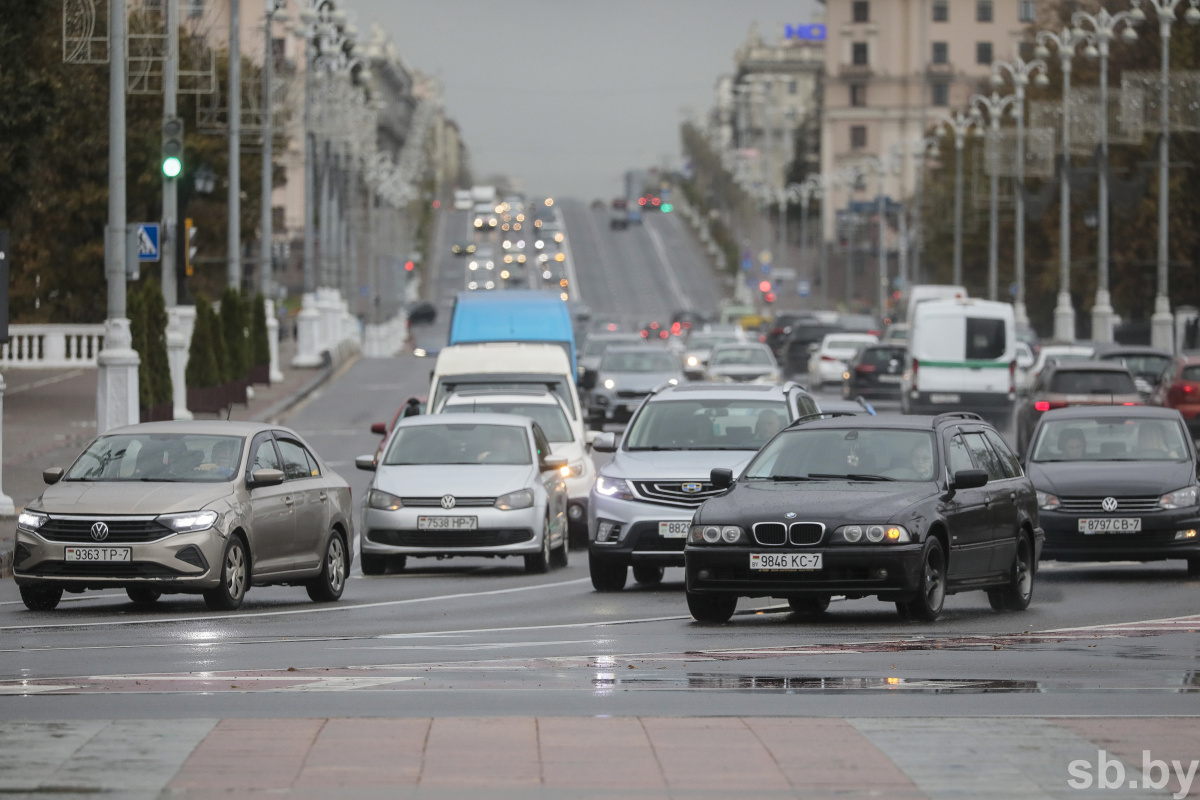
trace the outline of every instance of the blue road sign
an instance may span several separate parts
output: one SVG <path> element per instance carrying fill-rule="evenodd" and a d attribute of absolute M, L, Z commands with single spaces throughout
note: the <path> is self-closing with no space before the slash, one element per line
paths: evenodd
<path fill-rule="evenodd" d="M 138 250 L 138 262 L 159 262 L 159 225 L 150 223 L 139 223 L 137 226 L 136 239 Z"/>
<path fill-rule="evenodd" d="M 797 291 L 800 297 L 809 297 L 811 290 L 811 285 L 809 280 L 799 280 L 797 287 Z"/>
<path fill-rule="evenodd" d="M 796 25 L 785 24 L 784 29 L 784 36 L 788 39 L 796 39 L 804 41 L 826 41 L 826 26 L 822 24 Z"/>
<path fill-rule="evenodd" d="M 752 268 L 753 260 L 753 256 L 749 251 L 745 251 L 742 256 L 741 265 L 742 270 L 748 271 Z"/>

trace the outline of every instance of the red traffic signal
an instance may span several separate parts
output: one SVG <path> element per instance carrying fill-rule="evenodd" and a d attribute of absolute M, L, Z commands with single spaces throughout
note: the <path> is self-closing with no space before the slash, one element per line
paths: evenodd
<path fill-rule="evenodd" d="M 764 299 L 768 303 L 773 303 L 776 299 L 776 294 L 772 291 L 768 291 L 765 295 Z"/>
<path fill-rule="evenodd" d="M 762 292 L 767 293 L 771 292 L 771 284 L 769 280 L 764 280 L 760 282 L 758 289 Z"/>
<path fill-rule="evenodd" d="M 413 271 L 415 268 L 415 263 L 411 260 L 405 262 L 405 270 L 409 272 Z"/>

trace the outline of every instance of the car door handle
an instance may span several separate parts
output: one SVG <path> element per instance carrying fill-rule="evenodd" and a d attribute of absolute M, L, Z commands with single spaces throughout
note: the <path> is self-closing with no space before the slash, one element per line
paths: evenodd
<path fill-rule="evenodd" d="M 320 496 L 319 497 L 320 501 L 325 502 L 327 499 L 327 493 L 323 492 L 318 495 Z"/>
<path fill-rule="evenodd" d="M 283 502 L 287 505 L 293 505 L 294 501 L 292 497 L 290 496 L 286 496 L 283 498 Z"/>

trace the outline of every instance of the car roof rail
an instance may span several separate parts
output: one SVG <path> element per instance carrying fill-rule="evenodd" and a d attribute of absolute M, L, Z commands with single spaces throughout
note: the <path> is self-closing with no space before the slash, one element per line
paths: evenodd
<path fill-rule="evenodd" d="M 947 420 L 957 419 L 975 421 L 984 421 L 982 416 L 974 412 L 960 411 L 955 411 L 951 412 L 945 412 L 934 417 L 933 424 L 936 426 Z"/>
<path fill-rule="evenodd" d="M 860 416 L 853 413 L 847 412 L 828 412 L 812 413 L 800 416 L 786 427 L 789 428 L 817 419 Z"/>

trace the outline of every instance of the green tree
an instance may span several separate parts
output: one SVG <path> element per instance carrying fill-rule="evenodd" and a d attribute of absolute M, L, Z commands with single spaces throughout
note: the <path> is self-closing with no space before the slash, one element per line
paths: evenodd
<path fill-rule="evenodd" d="M 228 286 L 223 293 L 221 300 L 220 323 L 225 346 L 227 362 L 227 380 L 240 380 L 247 376 L 249 365 L 249 356 L 244 309 L 238 290 Z"/>
<path fill-rule="evenodd" d="M 196 315 L 192 338 L 189 349 L 189 356 L 185 378 L 187 386 L 191 388 L 213 388 L 224 382 L 216 356 L 214 342 L 220 339 L 213 335 L 212 323 L 215 318 L 210 304 L 202 296 L 196 300 Z"/>
<path fill-rule="evenodd" d="M 146 322 L 146 352 L 143 356 L 143 362 L 148 365 L 148 373 L 154 405 L 173 404 L 173 390 L 170 373 L 166 335 L 168 320 L 165 303 L 160 283 L 151 275 L 145 279 L 142 289 L 143 305 Z"/>
<path fill-rule="evenodd" d="M 207 331 L 211 342 L 217 367 L 218 383 L 223 384 L 233 380 L 230 368 L 228 351 L 221 321 L 215 310 L 209 305 L 207 313 Z"/>
<path fill-rule="evenodd" d="M 126 301 L 126 309 L 131 328 L 132 348 L 139 354 L 138 378 L 139 404 L 140 410 L 147 411 L 153 404 L 153 391 L 151 385 L 149 362 L 147 355 L 147 319 L 142 293 L 133 287 L 128 287 Z"/>
<path fill-rule="evenodd" d="M 253 306 L 251 332 L 251 342 L 252 350 L 251 365 L 257 365 L 270 364 L 270 353 L 265 304 L 262 293 L 257 293 L 253 301 Z"/>

